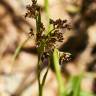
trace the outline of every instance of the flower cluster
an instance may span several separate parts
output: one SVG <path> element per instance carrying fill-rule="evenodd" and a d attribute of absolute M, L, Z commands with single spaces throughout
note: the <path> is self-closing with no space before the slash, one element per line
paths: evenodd
<path fill-rule="evenodd" d="M 67 25 L 67 20 L 64 20 L 58 19 L 55 21 L 51 19 L 50 19 L 49 23 L 51 23 L 49 24 L 53 26 L 53 28 L 49 33 L 48 35 L 49 39 L 47 41 L 47 48 L 50 48 L 50 46 L 54 48 L 54 47 L 57 41 L 58 42 L 63 42 L 64 38 L 63 37 L 64 31 L 61 30 L 64 29 L 71 29 L 70 25 L 68 23 Z"/>
<path fill-rule="evenodd" d="M 59 19 L 55 20 L 51 19 L 50 18 L 49 23 L 52 27 L 48 33 L 47 35 L 45 29 L 45 28 L 42 22 L 41 21 L 41 13 L 40 6 L 37 5 L 37 0 L 32 0 L 32 5 L 27 6 L 27 14 L 26 12 L 25 17 L 30 17 L 35 19 L 36 21 L 36 32 L 37 30 L 36 35 L 36 41 L 35 39 L 36 43 L 37 49 L 39 49 L 39 52 L 42 53 L 43 53 L 43 57 L 45 56 L 46 58 L 45 53 L 52 52 L 53 48 L 54 49 L 57 42 L 63 42 L 64 38 L 63 37 L 64 33 L 64 29 L 68 29 L 70 30 L 71 28 L 69 24 L 68 25 L 67 20 L 63 20 Z M 62 63 L 66 58 L 67 62 L 69 59 L 68 60 L 69 56 L 67 59 L 66 55 L 62 55 L 62 57 L 60 59 Z M 33 31 L 31 28 L 30 35 L 34 36 Z"/>
<path fill-rule="evenodd" d="M 55 21 L 51 19 L 50 20 L 50 24 L 53 24 L 54 29 L 59 29 L 64 28 L 71 29 L 70 25 L 68 23 L 67 25 L 67 20 L 64 20 L 58 19 Z"/>
<path fill-rule="evenodd" d="M 69 53 L 60 52 L 60 60 L 59 61 L 60 65 L 63 65 L 71 60 L 71 54 Z"/>
<path fill-rule="evenodd" d="M 36 18 L 36 13 L 40 11 L 40 7 L 36 4 L 37 2 L 37 0 L 32 0 L 32 5 L 28 5 L 26 8 L 27 10 L 27 14 L 26 12 L 25 17 Z"/>

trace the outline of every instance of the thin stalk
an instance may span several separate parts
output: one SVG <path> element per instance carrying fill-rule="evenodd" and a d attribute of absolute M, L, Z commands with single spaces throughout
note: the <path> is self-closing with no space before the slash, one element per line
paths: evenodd
<path fill-rule="evenodd" d="M 46 71 L 43 77 L 42 83 L 40 80 L 41 74 L 40 66 L 41 64 L 41 60 L 39 55 L 38 57 L 38 63 L 37 67 L 38 67 L 37 71 L 38 77 L 38 84 L 39 92 L 39 96 L 43 96 L 43 89 L 46 79 L 50 66 L 50 63 L 49 63 Z"/>
<path fill-rule="evenodd" d="M 42 96 L 43 90 L 42 89 L 42 85 L 40 81 L 40 77 L 41 73 L 40 66 L 41 64 L 40 53 L 42 49 L 41 45 L 38 49 L 37 47 L 38 56 L 38 60 L 37 69 L 37 74 L 38 84 L 39 96 Z M 40 27 L 41 21 L 40 11 L 38 14 L 37 12 L 36 19 L 36 27 L 37 35 L 40 31 Z"/>
<path fill-rule="evenodd" d="M 40 80 L 41 76 L 41 72 L 40 68 L 41 64 L 41 58 L 40 53 L 41 55 L 43 51 L 44 53 L 44 50 L 45 42 L 43 41 L 42 40 L 40 45 L 37 49 L 38 55 L 39 53 L 38 58 L 37 71 L 38 84 L 39 96 L 42 96 L 43 94 L 43 86 L 44 86 L 47 75 L 48 74 L 49 66 L 48 67 L 44 75 L 42 82 Z M 36 33 L 37 35 L 40 31 L 41 17 L 40 10 L 38 13 L 37 11 L 36 18 L 36 29 L 37 33 Z M 37 37 L 36 40 L 38 39 Z M 48 20 L 48 22 L 49 22 L 49 21 Z"/>
<path fill-rule="evenodd" d="M 40 12 L 39 11 L 36 15 L 36 27 L 37 35 L 40 31 L 41 18 Z"/>
<path fill-rule="evenodd" d="M 45 11 L 47 15 L 48 18 L 49 16 L 49 12 L 48 7 L 49 9 L 49 4 L 48 0 L 44 0 L 45 10 Z"/>
<path fill-rule="evenodd" d="M 58 49 L 54 49 L 53 56 L 53 60 L 56 73 L 57 80 L 58 82 L 59 92 L 59 96 L 66 96 L 65 93 L 64 83 L 62 77 L 59 64 L 59 54 Z"/>
<path fill-rule="evenodd" d="M 50 27 L 49 20 L 49 1 L 48 0 L 44 0 L 44 4 L 46 16 L 47 22 L 47 28 L 46 35 L 49 33 L 50 29 L 51 25 Z"/>
<path fill-rule="evenodd" d="M 14 61 L 20 52 L 21 48 L 25 45 L 30 38 L 29 36 L 24 42 L 20 43 L 21 44 L 17 47 L 15 52 L 13 56 L 13 61 Z"/>
<path fill-rule="evenodd" d="M 16 59 L 19 54 L 21 49 L 27 42 L 30 38 L 29 36 L 26 40 L 25 38 L 25 41 L 19 44 L 19 45 L 16 49 L 12 59 L 13 60 L 11 68 L 11 72 L 13 72 L 13 68 L 15 64 L 14 63 Z"/>
<path fill-rule="evenodd" d="M 38 55 L 38 59 L 37 70 L 37 74 L 38 84 L 39 96 L 42 96 L 42 86 L 40 80 L 40 76 L 41 72 L 40 67 L 41 60 L 40 59 L 40 55 Z"/>
<path fill-rule="evenodd" d="M 47 68 L 47 69 L 43 77 L 42 84 L 42 86 L 44 86 L 46 79 L 50 66 L 50 61 Z"/>

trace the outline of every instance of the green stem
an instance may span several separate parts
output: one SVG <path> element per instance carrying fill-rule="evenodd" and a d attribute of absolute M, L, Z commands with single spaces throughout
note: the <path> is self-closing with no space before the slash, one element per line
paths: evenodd
<path fill-rule="evenodd" d="M 49 63 L 46 71 L 43 77 L 42 84 L 42 86 L 44 86 L 46 79 L 50 66 L 50 65 Z"/>
<path fill-rule="evenodd" d="M 62 77 L 59 64 L 59 54 L 58 49 L 54 49 L 53 56 L 53 60 L 56 73 L 58 83 L 59 89 L 59 93 L 60 95 L 58 96 L 66 96 L 65 93 L 64 83 Z"/>
<path fill-rule="evenodd" d="M 43 90 L 42 89 L 42 85 L 40 81 L 41 70 L 40 69 L 41 61 L 40 57 L 41 47 L 37 48 L 38 55 L 38 59 L 37 70 L 37 74 L 38 84 L 39 96 L 42 96 Z M 40 31 L 41 17 L 40 12 L 36 14 L 36 29 L 37 33 L 36 33 L 37 35 Z M 36 37 L 36 39 L 37 39 L 37 38 Z"/>
<path fill-rule="evenodd" d="M 17 47 L 15 52 L 13 56 L 13 60 L 14 62 L 16 58 L 20 52 L 21 49 L 26 43 L 30 38 L 29 36 L 24 42 L 20 43 L 21 44 Z"/>
<path fill-rule="evenodd" d="M 51 27 L 49 23 L 49 1 L 48 0 L 44 0 L 45 10 L 47 23 L 47 27 L 46 36 L 49 32 Z"/>
<path fill-rule="evenodd" d="M 37 70 L 37 74 L 38 84 L 39 96 L 42 96 L 42 89 L 40 79 L 40 73 L 41 75 L 40 66 L 40 61 L 41 63 L 40 59 L 40 55 L 38 55 L 38 59 Z"/>
<path fill-rule="evenodd" d="M 42 85 L 38 86 L 40 87 L 39 90 L 39 96 L 43 96 L 43 89 Z"/>
<path fill-rule="evenodd" d="M 43 87 L 45 83 L 46 78 L 48 73 L 49 67 L 48 68 L 45 73 L 43 78 L 42 82 L 40 81 L 41 73 L 40 67 L 41 65 L 41 58 L 40 54 L 45 51 L 44 50 L 45 42 L 43 41 L 41 41 L 41 43 L 39 47 L 37 49 L 38 55 L 39 53 L 38 58 L 37 71 L 38 84 L 39 96 L 42 96 L 43 94 Z M 36 29 L 37 33 L 36 33 L 37 35 L 40 31 L 41 17 L 40 10 L 38 13 L 37 11 L 36 18 Z M 38 39 L 37 37 L 36 40 Z"/>
<path fill-rule="evenodd" d="M 44 0 L 45 10 L 46 14 L 49 20 L 49 9 L 48 11 L 49 4 L 48 0 Z"/>
<path fill-rule="evenodd" d="M 41 16 L 40 12 L 41 11 L 37 12 L 36 17 L 36 27 L 37 35 L 40 31 L 40 27 L 41 21 Z"/>
<path fill-rule="evenodd" d="M 41 74 L 40 66 L 41 64 L 40 56 L 38 56 L 38 65 L 37 66 L 38 70 L 37 68 L 38 80 L 38 86 L 39 90 L 38 88 L 39 92 L 39 96 L 43 96 L 43 89 L 47 75 L 50 67 L 49 68 L 50 64 L 51 63 L 49 63 L 46 71 L 43 77 L 42 83 L 40 80 Z"/>

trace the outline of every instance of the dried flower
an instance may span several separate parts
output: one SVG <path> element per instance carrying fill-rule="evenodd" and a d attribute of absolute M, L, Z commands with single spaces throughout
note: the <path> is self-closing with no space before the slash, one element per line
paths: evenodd
<path fill-rule="evenodd" d="M 27 10 L 27 14 L 26 12 L 25 17 L 34 18 L 36 18 L 36 14 L 40 9 L 40 7 L 36 4 L 37 2 L 37 0 L 32 0 L 32 5 L 28 5 L 26 8 Z"/>
<path fill-rule="evenodd" d="M 36 4 L 37 2 L 37 0 L 30 0 L 34 3 L 32 4 Z"/>
<path fill-rule="evenodd" d="M 71 59 L 71 54 L 70 53 L 60 52 L 60 61 L 59 59 L 60 65 L 64 65 L 65 63 L 70 61 Z"/>
<path fill-rule="evenodd" d="M 54 48 L 57 42 L 63 42 L 64 38 L 63 37 L 64 31 L 61 30 L 64 29 L 71 29 L 70 25 L 67 23 L 67 20 L 61 20 L 60 18 L 56 20 L 51 19 L 49 20 L 49 24 L 53 26 L 53 29 L 49 31 L 47 35 L 46 34 L 45 28 L 42 22 L 41 21 L 41 15 L 40 8 L 37 4 L 37 0 L 32 0 L 32 5 L 29 5 L 25 8 L 27 8 L 27 14 L 26 12 L 25 17 L 30 17 L 35 19 L 36 21 L 37 32 L 36 33 L 36 41 L 35 39 L 37 48 L 38 49 L 40 50 L 40 54 L 44 54 L 42 55 L 41 56 L 42 61 L 44 58 L 47 58 L 46 55 L 47 57 L 46 53 L 48 53 L 52 52 L 52 51 Z M 66 53 L 65 53 L 61 56 L 60 57 L 60 61 L 61 63 L 65 62 L 65 60 L 67 61 L 71 58 L 67 57 L 70 55 Z M 31 35 L 29 36 L 33 36 L 34 35 L 33 30 L 34 29 L 31 29 L 29 34 Z"/>

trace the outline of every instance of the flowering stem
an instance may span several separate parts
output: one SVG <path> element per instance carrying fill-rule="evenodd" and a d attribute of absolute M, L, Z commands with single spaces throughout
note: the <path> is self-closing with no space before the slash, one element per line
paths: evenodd
<path fill-rule="evenodd" d="M 43 86 L 41 82 L 40 81 L 41 72 L 40 68 L 41 64 L 41 55 L 39 55 L 43 52 L 44 46 L 42 45 L 45 45 L 41 42 L 42 43 L 41 46 L 40 45 L 37 49 L 38 54 L 38 58 L 37 71 L 38 84 L 39 96 L 42 96 L 43 92 Z M 40 31 L 41 17 L 40 13 L 41 12 L 37 13 L 36 18 L 36 23 L 37 35 Z"/>
<path fill-rule="evenodd" d="M 40 54 L 40 49 L 42 48 L 38 47 L 37 49 L 38 55 L 38 59 L 37 70 L 37 74 L 38 84 L 39 96 L 42 96 L 42 86 L 40 80 L 40 76 L 41 72 L 40 67 L 41 63 Z M 39 33 L 40 29 L 40 28 L 39 24 L 41 20 L 40 16 L 40 12 L 39 15 L 37 12 L 36 17 L 36 27 L 37 35 Z M 37 38 L 36 37 L 36 39 L 37 39 Z"/>
<path fill-rule="evenodd" d="M 40 76 L 41 72 L 40 69 L 40 65 L 41 59 L 40 61 L 40 56 L 39 54 L 38 58 L 37 71 L 38 84 L 39 92 L 39 96 L 42 96 L 42 86 L 40 80 Z"/>

